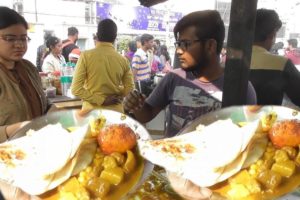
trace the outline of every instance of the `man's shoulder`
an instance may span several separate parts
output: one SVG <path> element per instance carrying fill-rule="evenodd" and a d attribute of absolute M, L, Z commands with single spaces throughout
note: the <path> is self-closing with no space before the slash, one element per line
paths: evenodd
<path fill-rule="evenodd" d="M 186 71 L 182 70 L 184 69 L 179 68 L 178 69 L 174 69 L 169 72 L 170 73 L 167 73 L 171 75 L 169 76 L 180 77 L 184 79 L 186 79 Z"/>
<path fill-rule="evenodd" d="M 141 49 L 137 49 L 137 51 L 135 52 L 133 56 L 136 57 L 134 56 L 140 57 L 147 56 L 147 53 L 145 52 Z"/>
<path fill-rule="evenodd" d="M 266 70 L 277 70 L 282 71 L 288 59 L 286 57 L 278 55 L 271 54 L 271 53 L 265 50 L 263 52 L 261 49 L 253 48 L 252 52 L 251 65 L 251 70 L 255 70 L 259 69 Z"/>

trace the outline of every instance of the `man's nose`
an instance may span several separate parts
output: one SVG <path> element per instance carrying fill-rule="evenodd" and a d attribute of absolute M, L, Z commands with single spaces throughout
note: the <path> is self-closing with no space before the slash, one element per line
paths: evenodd
<path fill-rule="evenodd" d="M 175 52 L 178 54 L 181 54 L 179 55 L 183 54 L 184 51 L 179 47 L 177 47 Z"/>

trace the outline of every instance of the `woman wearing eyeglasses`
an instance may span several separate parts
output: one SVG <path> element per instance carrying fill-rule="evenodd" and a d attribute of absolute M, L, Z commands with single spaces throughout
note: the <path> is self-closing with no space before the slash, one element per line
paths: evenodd
<path fill-rule="evenodd" d="M 43 91 L 42 84 L 36 67 L 28 60 L 22 59 L 27 50 L 27 45 L 29 38 L 27 35 L 28 24 L 23 17 L 13 10 L 6 7 L 0 6 L 0 142 L 4 142 L 12 137 L 18 129 L 25 125 L 28 121 L 42 115 L 46 112 L 47 105 L 47 101 Z M 8 185 L 0 181 L 0 189 L 5 199 L 30 199 L 30 197 L 17 188 Z"/>
<path fill-rule="evenodd" d="M 0 7 L 0 142 L 3 142 L 12 137 L 17 130 L 27 121 L 42 115 L 46 112 L 47 106 L 47 101 L 44 94 L 41 82 L 37 69 L 32 63 L 27 60 L 23 59 L 23 57 L 27 50 L 27 44 L 30 39 L 27 35 L 28 24 L 23 17 L 13 10 L 6 7 Z"/>
<path fill-rule="evenodd" d="M 62 65 L 66 63 L 66 62 L 63 56 L 62 55 L 62 42 L 59 38 L 52 36 L 46 41 L 46 45 L 49 50 L 45 56 L 42 67 L 43 72 L 50 73 L 59 72 L 61 68 Z"/>

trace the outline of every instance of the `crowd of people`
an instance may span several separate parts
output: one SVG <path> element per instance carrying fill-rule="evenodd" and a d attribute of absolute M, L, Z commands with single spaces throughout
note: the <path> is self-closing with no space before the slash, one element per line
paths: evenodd
<path fill-rule="evenodd" d="M 68 39 L 62 40 L 52 35 L 46 35 L 44 44 L 38 48 L 37 67 L 22 57 L 26 52 L 29 39 L 27 33 L 28 25 L 25 19 L 15 11 L 6 7 L 0 7 L 0 143 L 12 137 L 16 131 L 30 120 L 45 114 L 50 106 L 44 93 L 38 70 L 48 73 L 59 71 L 62 64 L 70 61 L 76 63 L 71 89 L 72 93 L 83 101 L 81 112 L 86 113 L 94 109 L 102 108 L 114 110 L 129 114 L 142 123 L 150 122 L 160 111 L 168 108 L 167 117 L 166 137 L 171 137 L 177 134 L 187 123 L 204 114 L 221 108 L 224 79 L 224 67 L 221 62 L 226 60 L 226 54 L 222 56 L 224 44 L 225 30 L 224 23 L 219 13 L 213 10 L 198 11 L 188 14 L 178 21 L 174 29 L 176 53 L 179 59 L 180 68 L 172 69 L 172 63 L 167 47 L 163 45 L 151 35 L 146 33 L 128 43 L 128 51 L 124 57 L 114 49 L 114 44 L 117 38 L 118 28 L 115 22 L 111 19 L 105 19 L 100 21 L 97 28 L 97 33 L 94 37 L 95 43 L 95 48 L 81 52 L 76 43 L 79 31 L 74 27 L 68 28 Z M 275 55 L 270 52 L 282 23 L 274 10 L 257 9 L 255 32 L 247 93 L 247 105 L 281 105 L 285 93 L 295 105 L 300 106 L 300 93 L 296 91 L 300 83 L 300 74 L 295 65 L 299 64 L 297 59 L 299 54 L 295 40 L 289 40 L 289 46 L 285 56 Z M 180 194 L 194 198 L 200 195 L 199 190 L 189 191 L 192 186 L 183 190 L 171 184 Z M 152 79 L 155 74 L 161 72 L 167 73 L 154 89 Z"/>

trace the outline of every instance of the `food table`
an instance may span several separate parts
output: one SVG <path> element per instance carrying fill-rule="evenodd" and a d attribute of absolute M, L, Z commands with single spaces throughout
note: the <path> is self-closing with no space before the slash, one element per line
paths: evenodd
<path fill-rule="evenodd" d="M 82 104 L 82 101 L 78 98 L 72 98 L 65 96 L 61 95 L 57 95 L 53 98 L 48 98 L 50 104 L 52 104 L 52 105 L 48 112 L 52 112 L 65 109 L 77 109 L 81 108 Z"/>

